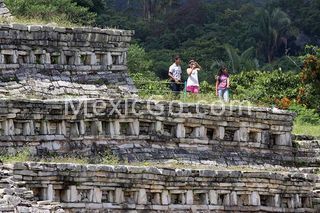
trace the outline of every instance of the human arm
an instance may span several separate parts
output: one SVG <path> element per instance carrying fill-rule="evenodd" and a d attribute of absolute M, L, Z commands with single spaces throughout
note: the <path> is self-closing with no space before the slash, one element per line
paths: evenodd
<path fill-rule="evenodd" d="M 215 86 L 216 96 L 218 96 L 218 88 L 219 82 L 217 77 L 216 79 L 216 85 Z"/>
<path fill-rule="evenodd" d="M 230 88 L 230 78 L 228 76 L 227 81 L 227 88 Z"/>
<path fill-rule="evenodd" d="M 168 76 L 169 76 L 171 80 L 175 81 L 175 83 L 180 83 L 181 81 L 175 78 L 171 72 L 169 70 Z"/>
<path fill-rule="evenodd" d="M 190 68 L 187 69 L 187 74 L 190 76 L 192 74 L 193 70 Z"/>

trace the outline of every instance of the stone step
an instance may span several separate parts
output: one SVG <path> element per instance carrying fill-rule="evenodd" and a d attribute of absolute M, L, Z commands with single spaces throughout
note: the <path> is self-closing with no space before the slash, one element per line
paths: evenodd
<path fill-rule="evenodd" d="M 298 170 L 304 173 L 306 173 L 317 174 L 320 170 L 320 168 L 314 167 L 307 167 L 303 168 L 301 168 Z"/>
<path fill-rule="evenodd" d="M 316 138 L 314 136 L 306 135 L 293 135 L 293 139 L 296 140 L 303 140 L 301 141 L 306 140 L 313 140 Z"/>
<path fill-rule="evenodd" d="M 320 204 L 320 198 L 313 198 L 313 203 L 316 204 Z"/>

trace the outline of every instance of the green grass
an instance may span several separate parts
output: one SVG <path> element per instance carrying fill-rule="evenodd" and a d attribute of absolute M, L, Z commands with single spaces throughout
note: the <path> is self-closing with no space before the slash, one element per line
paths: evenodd
<path fill-rule="evenodd" d="M 6 154 L 0 155 L 0 161 L 11 164 L 11 163 L 24 162 L 30 161 L 30 157 L 31 155 L 29 151 L 30 150 L 24 150 L 14 154 Z"/>
<path fill-rule="evenodd" d="M 34 25 L 45 25 L 58 27 L 81 27 L 81 25 L 78 25 L 74 23 L 72 23 L 61 18 L 57 17 L 50 21 L 46 21 L 38 18 L 34 18 L 18 17 L 12 17 L 8 18 L 2 17 L 0 19 L 0 24 L 15 24 Z"/>
<path fill-rule="evenodd" d="M 301 124 L 296 122 L 294 125 L 293 132 L 293 134 L 300 135 L 308 135 L 313 136 L 319 138 L 320 138 L 320 125 L 305 124 Z"/>
<path fill-rule="evenodd" d="M 43 158 L 38 161 L 40 162 L 57 163 L 63 163 L 80 164 L 89 164 L 89 160 L 86 158 L 81 158 L 75 157 L 68 156 L 64 157 L 59 157 L 47 158 Z"/>
<path fill-rule="evenodd" d="M 116 165 L 120 164 L 120 160 L 117 156 L 113 155 L 111 151 L 106 151 L 103 155 L 101 164 L 112 165 Z"/>
<path fill-rule="evenodd" d="M 262 169 L 254 167 L 244 165 L 242 166 L 229 166 L 213 165 L 209 165 L 194 163 L 188 163 L 180 161 L 174 160 L 169 161 L 165 162 L 150 162 L 146 161 L 142 162 L 120 162 L 120 160 L 110 152 L 105 152 L 100 161 L 96 163 L 91 162 L 89 158 L 78 157 L 70 156 L 64 156 L 52 155 L 45 158 L 41 158 L 33 157 L 28 150 L 24 150 L 14 155 L 0 155 L 0 160 L 4 163 L 8 164 L 12 164 L 20 162 L 30 162 L 57 163 L 78 164 L 82 165 L 89 164 L 94 164 L 117 165 L 122 165 L 144 167 L 155 167 L 165 169 L 165 168 L 176 169 L 183 169 L 204 170 L 227 170 L 248 172 L 255 171 L 259 171 Z M 288 171 L 288 168 L 280 167 L 272 167 L 268 168 L 263 168 L 263 171 Z"/>
<path fill-rule="evenodd" d="M 251 106 L 249 107 L 258 106 L 264 106 L 266 105 L 259 104 L 255 104 L 251 102 L 248 101 L 232 100 L 228 103 L 225 103 L 218 98 L 213 94 L 209 93 L 191 94 L 181 94 L 177 96 L 175 96 L 171 91 L 166 94 L 160 95 L 139 95 L 140 98 L 144 100 L 165 101 L 173 101 L 185 103 L 192 103 L 211 104 L 216 105 L 237 106 Z"/>
<path fill-rule="evenodd" d="M 82 157 L 70 155 L 63 155 L 63 156 L 56 154 L 49 154 L 49 155 L 45 157 L 41 157 L 33 156 L 28 149 L 24 149 L 14 154 L 6 154 L 4 153 L 0 154 L 0 162 L 11 164 L 19 162 L 35 162 L 56 163 L 64 163 L 85 164 L 98 164 L 115 165 L 119 165 L 120 161 L 118 157 L 114 155 L 110 152 L 104 152 L 100 159 L 100 157 L 94 159 L 92 158 L 86 157 Z M 126 162 L 124 162 L 124 164 L 129 164 Z"/>

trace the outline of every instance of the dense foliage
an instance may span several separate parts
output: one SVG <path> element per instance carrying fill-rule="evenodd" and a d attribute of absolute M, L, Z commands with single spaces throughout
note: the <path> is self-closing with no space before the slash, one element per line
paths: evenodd
<path fill-rule="evenodd" d="M 231 82 L 232 82 L 231 86 L 234 96 L 234 98 L 242 100 L 249 100 L 255 102 L 260 102 L 270 104 L 278 104 L 279 100 L 286 98 L 290 100 L 295 100 L 297 96 L 299 89 L 300 80 L 299 75 L 292 72 L 287 72 L 275 71 L 271 72 L 253 71 L 248 72 L 243 72 L 237 75 L 232 76 Z"/>
<path fill-rule="evenodd" d="M 299 98 L 299 102 L 303 103 L 312 108 L 318 109 L 320 112 L 320 48 L 312 46 L 308 46 L 306 47 L 307 55 L 303 56 L 304 60 L 304 65 L 301 74 L 301 79 L 303 86 L 300 90 Z"/>
<path fill-rule="evenodd" d="M 293 58 L 298 67 L 285 54 L 298 55 L 302 53 L 304 47 L 307 43 L 319 45 L 320 28 L 316 22 L 320 17 L 320 2 L 316 0 L 303 1 L 297 0 L 236 0 L 138 0 L 134 1 L 126 0 L 5 0 L 8 6 L 14 15 L 32 17 L 37 17 L 51 21 L 58 19 L 65 19 L 71 22 L 87 25 L 95 25 L 103 27 L 118 27 L 128 29 L 134 29 L 136 33 L 135 39 L 140 46 L 145 49 L 155 62 L 151 70 L 161 78 L 165 78 L 172 55 L 181 54 L 185 62 L 192 58 L 197 59 L 205 70 L 201 75 L 202 79 L 212 82 L 217 62 L 222 62 L 230 67 L 232 71 L 236 72 L 248 70 L 272 70 L 280 67 L 284 70 L 299 70 L 300 61 Z M 249 49 L 250 57 L 240 58 L 243 53 L 247 53 Z"/>
<path fill-rule="evenodd" d="M 23 17 L 33 19 L 39 19 L 44 20 L 50 22 L 56 22 L 54 21 L 63 22 L 68 21 L 73 23 L 82 24 L 87 24 L 87 25 L 95 23 L 96 13 L 89 12 L 89 8 L 79 6 L 77 3 L 71 0 L 53 0 L 55 1 L 47 0 L 5 0 L 6 4 L 14 16 Z"/>
<path fill-rule="evenodd" d="M 99 0 L 95 1 L 87 0 L 74 0 L 84 6 L 88 6 L 90 10 L 97 13 L 96 24 L 100 26 L 112 26 L 130 29 L 135 29 L 136 33 L 135 39 L 155 62 L 152 71 L 161 78 L 166 78 L 167 71 L 172 55 L 181 54 L 185 62 L 192 58 L 198 60 L 204 69 L 200 78 L 212 83 L 214 74 L 218 68 L 214 65 L 223 63 L 229 66 L 232 71 L 237 72 L 249 70 L 274 70 L 280 67 L 284 70 L 291 70 L 300 71 L 299 66 L 303 64 L 295 57 L 288 58 L 287 55 L 294 56 L 300 55 L 303 51 L 305 44 L 310 43 L 317 44 L 319 38 L 317 28 L 312 25 L 320 13 L 319 0 L 303 1 L 295 0 L 293 4 L 290 0 L 276 0 L 272 1 L 258 0 L 167 0 L 140 0 L 136 1 L 118 0 Z M 105 10 L 96 11 L 97 6 L 91 3 L 84 4 L 84 2 L 105 2 L 99 6 Z M 249 57 L 241 57 L 242 53 L 249 53 Z M 311 17 L 303 16 L 307 12 Z"/>

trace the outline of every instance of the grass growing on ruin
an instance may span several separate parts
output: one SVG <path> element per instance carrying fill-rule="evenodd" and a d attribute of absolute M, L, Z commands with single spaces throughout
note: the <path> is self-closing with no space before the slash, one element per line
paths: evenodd
<path fill-rule="evenodd" d="M 53 163 L 62 163 L 79 164 L 89 164 L 89 160 L 87 158 L 83 158 L 68 156 L 63 156 L 59 157 L 43 158 L 39 160 L 40 162 Z"/>
<path fill-rule="evenodd" d="M 116 166 L 121 165 L 129 166 L 148 167 L 154 167 L 162 169 L 177 169 L 208 170 L 221 170 L 228 171 L 255 172 L 259 171 L 280 172 L 287 172 L 291 169 L 278 166 L 279 167 L 269 166 L 271 167 L 240 166 L 228 166 L 216 164 L 205 164 L 185 162 L 176 160 L 172 160 L 165 162 L 151 162 L 147 161 L 143 162 L 130 162 L 126 161 L 122 162 L 118 157 L 114 155 L 110 152 L 105 152 L 103 156 L 98 157 L 98 161 L 94 162 L 93 160 L 86 157 L 74 156 L 67 156 L 51 155 L 46 157 L 40 158 L 32 156 L 29 150 L 23 150 L 17 154 L 7 155 L 0 155 L 0 162 L 8 164 L 12 164 L 20 162 L 27 162 L 50 163 L 75 164 L 85 165 L 92 164 L 100 164 Z"/>
<path fill-rule="evenodd" d="M 1 17 L 0 20 L 0 24 L 15 24 L 34 25 L 45 25 L 57 27 L 57 26 L 62 27 L 79 27 L 82 25 L 78 25 L 70 22 L 64 19 L 58 18 L 60 17 L 56 17 L 51 21 L 50 22 L 37 18 L 33 18 L 19 17 L 15 17 L 7 18 Z"/>
<path fill-rule="evenodd" d="M 69 156 L 64 156 L 52 155 L 45 158 L 39 158 L 32 156 L 32 155 L 28 149 L 26 149 L 21 151 L 14 154 L 0 154 L 0 161 L 6 163 L 10 164 L 14 163 L 23 162 L 34 161 L 38 162 L 57 163 L 67 163 L 84 164 L 88 164 L 89 162 L 88 158 L 84 158 Z"/>
<path fill-rule="evenodd" d="M 106 153 L 108 154 L 106 154 L 103 156 L 101 164 L 112 165 L 116 165 L 120 164 L 120 162 L 119 158 L 115 156 L 112 154 Z"/>
<path fill-rule="evenodd" d="M 296 122 L 294 125 L 293 130 L 293 134 L 300 135 L 308 135 L 313 136 L 319 138 L 320 138 L 320 125 L 305 124 L 301 124 Z"/>
<path fill-rule="evenodd" d="M 142 96 L 140 95 L 139 97 L 144 100 L 165 101 L 172 101 L 184 103 L 189 103 L 210 104 L 215 105 L 236 106 L 247 106 L 251 107 L 258 106 L 265 106 L 267 105 L 259 104 L 252 104 L 254 103 L 248 101 L 232 100 L 228 103 L 225 103 L 215 96 L 214 94 L 206 93 L 194 95 L 190 94 L 186 94 L 186 95 L 182 94 L 178 96 L 175 96 L 171 91 L 170 93 L 163 95 L 148 95 Z"/>
<path fill-rule="evenodd" d="M 0 161 L 5 163 L 9 163 L 25 162 L 30 161 L 31 154 L 30 154 L 29 150 L 23 150 L 15 154 L 4 154 L 0 155 Z"/>

